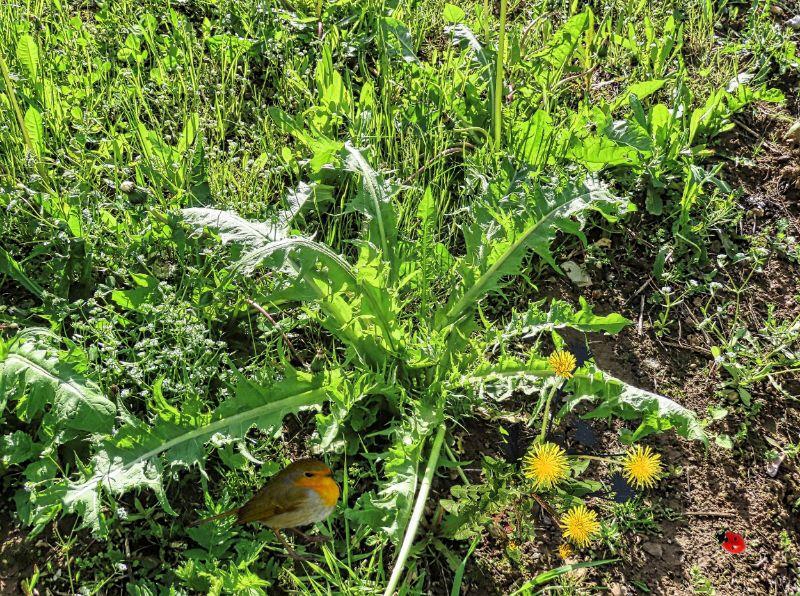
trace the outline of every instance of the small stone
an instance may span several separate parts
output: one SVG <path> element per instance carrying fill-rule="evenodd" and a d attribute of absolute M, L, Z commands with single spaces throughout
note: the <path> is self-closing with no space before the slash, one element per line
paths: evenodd
<path fill-rule="evenodd" d="M 609 594 L 612 596 L 627 596 L 628 592 L 627 587 L 621 584 L 615 583 L 609 587 Z"/>
<path fill-rule="evenodd" d="M 768 462 L 765 469 L 767 475 L 773 478 L 777 476 L 780 467 L 786 456 L 782 451 L 781 453 L 777 454 L 775 458 Z"/>
<path fill-rule="evenodd" d="M 798 120 L 792 124 L 787 131 L 785 138 L 785 140 L 791 143 L 796 144 L 800 144 L 800 120 Z"/>
<path fill-rule="evenodd" d="M 587 273 L 584 267 L 572 261 L 566 261 L 560 264 L 567 276 L 575 285 L 582 288 L 591 286 L 592 282 L 591 278 Z"/>
<path fill-rule="evenodd" d="M 787 26 L 791 27 L 791 28 L 796 30 L 800 30 L 800 15 L 796 15 L 790 19 L 786 22 Z"/>
<path fill-rule="evenodd" d="M 600 248 L 609 248 L 612 246 L 612 242 L 610 238 L 601 238 L 593 244 L 597 247 Z"/>
<path fill-rule="evenodd" d="M 660 544 L 652 542 L 645 542 L 642 546 L 642 548 L 645 552 L 654 557 L 659 559 L 663 557 L 663 548 Z"/>
<path fill-rule="evenodd" d="M 136 187 L 135 182 L 128 180 L 121 182 L 119 187 L 120 191 L 127 194 L 130 194 L 135 191 Z"/>

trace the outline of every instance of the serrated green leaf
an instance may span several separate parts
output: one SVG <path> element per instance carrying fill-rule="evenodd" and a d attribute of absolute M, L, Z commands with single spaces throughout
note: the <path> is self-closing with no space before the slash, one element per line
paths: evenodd
<path fill-rule="evenodd" d="M 529 251 L 535 252 L 558 271 L 549 246 L 559 230 L 584 238 L 580 228 L 587 212 L 596 211 L 613 220 L 629 210 L 629 202 L 625 199 L 613 196 L 605 185 L 591 177 L 579 183 L 568 182 L 563 188 L 556 190 L 536 186 L 525 196 L 524 211 L 512 213 L 491 208 L 482 211 L 489 216 L 477 219 L 471 237 L 479 239 L 468 242 L 470 252 L 460 270 L 463 282 L 460 288 L 451 295 L 446 314 L 438 317 L 437 328 L 443 328 L 454 323 L 477 304 L 484 295 L 499 288 L 501 277 L 519 274 L 522 260 Z"/>
<path fill-rule="evenodd" d="M 95 384 L 68 365 L 60 361 L 51 348 L 41 346 L 32 342 L 12 340 L 4 359 L 0 363 L 0 394 L 17 401 L 16 412 L 21 419 L 29 422 L 44 413 L 43 424 L 56 429 L 66 429 L 91 433 L 109 433 L 113 426 L 116 409 L 115 405 L 103 395 Z"/>
<path fill-rule="evenodd" d="M 679 435 L 689 439 L 699 440 L 708 445 L 708 439 L 699 420 L 694 412 L 668 398 L 630 385 L 589 365 L 587 374 L 576 374 L 570 381 L 568 386 L 574 394 L 565 408 L 571 408 L 581 401 L 588 401 L 597 407 L 584 416 L 588 418 L 607 418 L 613 415 L 629 420 L 640 419 L 641 425 L 626 438 L 626 442 L 637 441 L 654 432 L 674 428 Z"/>
<path fill-rule="evenodd" d="M 505 337 L 520 336 L 524 338 L 531 338 L 545 331 L 549 331 L 565 328 L 570 328 L 585 332 L 604 332 L 612 334 L 618 333 L 626 326 L 632 322 L 621 315 L 614 313 L 607 315 L 596 315 L 584 298 L 579 297 L 580 309 L 576 311 L 569 303 L 559 300 L 551 300 L 549 311 L 544 311 L 542 307 L 546 301 L 542 300 L 530 304 L 528 310 L 522 313 L 514 312 L 505 330 Z"/>
<path fill-rule="evenodd" d="M 345 146 L 345 167 L 350 171 L 359 175 L 359 188 L 358 192 L 348 205 L 347 210 L 358 212 L 366 216 L 369 223 L 369 232 L 367 239 L 379 248 L 383 259 L 394 264 L 394 248 L 397 242 L 397 224 L 395 214 L 390 201 L 393 192 L 391 186 L 369 164 L 360 152 L 348 142 Z"/>
<path fill-rule="evenodd" d="M 607 166 L 634 165 L 640 161 L 636 152 L 633 148 L 616 144 L 611 138 L 592 135 L 584 138 L 575 138 L 567 151 L 567 157 L 583 164 L 590 172 L 596 172 Z"/>
<path fill-rule="evenodd" d="M 347 518 L 385 534 L 396 544 L 402 537 L 406 522 L 412 508 L 416 491 L 420 481 L 422 448 L 430 430 L 441 421 L 441 415 L 436 413 L 431 405 L 423 401 L 413 405 L 417 411 L 387 433 L 393 437 L 392 445 L 382 456 L 384 476 L 378 483 L 379 489 L 361 495 L 353 508 L 346 511 Z"/>
<path fill-rule="evenodd" d="M 381 365 L 388 352 L 395 351 L 397 338 L 401 336 L 395 317 L 390 294 L 385 291 L 379 263 L 361 260 L 357 271 L 345 259 L 323 244 L 301 236 L 284 237 L 270 242 L 269 234 L 262 224 L 249 222 L 232 213 L 206 209 L 185 209 L 182 214 L 193 224 L 219 230 L 223 241 L 236 242 L 248 247 L 234 262 L 234 272 L 248 274 L 260 266 L 284 272 L 291 286 L 273 296 L 275 301 L 317 301 L 327 317 L 322 321 L 327 328 L 351 346 L 365 359 L 374 365 Z M 372 261 L 379 260 L 377 254 Z"/>
<path fill-rule="evenodd" d="M 300 372 L 293 373 L 266 390 L 244 380 L 238 385 L 235 397 L 224 402 L 206 419 L 188 417 L 181 420 L 159 420 L 154 423 L 142 421 L 128 414 L 124 416 L 126 422 L 114 435 L 104 440 L 93 458 L 90 473 L 80 481 L 69 481 L 63 498 L 65 510 L 82 515 L 85 524 L 98 533 L 102 530 L 101 493 L 106 492 L 116 497 L 132 489 L 148 488 L 154 491 L 165 510 L 172 512 L 164 492 L 162 478 L 165 463 L 171 467 L 185 467 L 202 464 L 205 457 L 204 445 L 213 435 L 217 444 L 241 439 L 252 426 L 257 426 L 264 432 L 273 432 L 279 428 L 285 415 L 303 408 L 322 405 L 336 389 L 340 375 L 332 373 L 316 377 Z"/>
<path fill-rule="evenodd" d="M 249 249 L 259 248 L 270 242 L 286 237 L 288 231 L 284 226 L 267 222 L 255 222 L 242 218 L 234 212 L 209 208 L 186 208 L 181 212 L 184 219 L 190 224 L 198 228 L 208 228 L 218 232 L 223 243 L 235 243 Z"/>

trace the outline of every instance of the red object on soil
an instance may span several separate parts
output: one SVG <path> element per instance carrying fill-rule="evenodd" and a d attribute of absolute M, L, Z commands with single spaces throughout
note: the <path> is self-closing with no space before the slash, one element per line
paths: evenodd
<path fill-rule="evenodd" d="M 740 554 L 747 548 L 744 539 L 740 534 L 726 530 L 725 535 L 725 539 L 722 543 L 723 548 L 730 553 L 735 554 Z"/>

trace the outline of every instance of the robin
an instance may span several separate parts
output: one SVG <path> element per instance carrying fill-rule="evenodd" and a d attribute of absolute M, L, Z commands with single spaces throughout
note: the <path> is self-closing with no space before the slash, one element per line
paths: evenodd
<path fill-rule="evenodd" d="M 282 543 L 291 557 L 298 560 L 305 560 L 294 551 L 280 531 L 284 529 L 290 530 L 309 540 L 315 540 L 298 530 L 298 526 L 309 525 L 323 520 L 334 510 L 340 494 L 339 485 L 333 480 L 331 469 L 322 462 L 314 459 L 302 459 L 292 463 L 271 479 L 244 505 L 214 516 L 197 521 L 195 525 L 235 515 L 239 524 L 254 522 L 261 522 L 273 531 Z"/>

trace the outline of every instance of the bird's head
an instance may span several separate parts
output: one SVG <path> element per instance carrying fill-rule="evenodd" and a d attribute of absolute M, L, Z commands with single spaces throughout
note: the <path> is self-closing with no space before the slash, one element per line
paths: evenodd
<path fill-rule="evenodd" d="M 339 496 L 339 486 L 333 479 L 331 469 L 321 461 L 313 459 L 303 459 L 294 462 L 284 470 L 285 479 L 296 486 L 314 490 L 320 497 L 326 506 L 334 506 Z"/>

